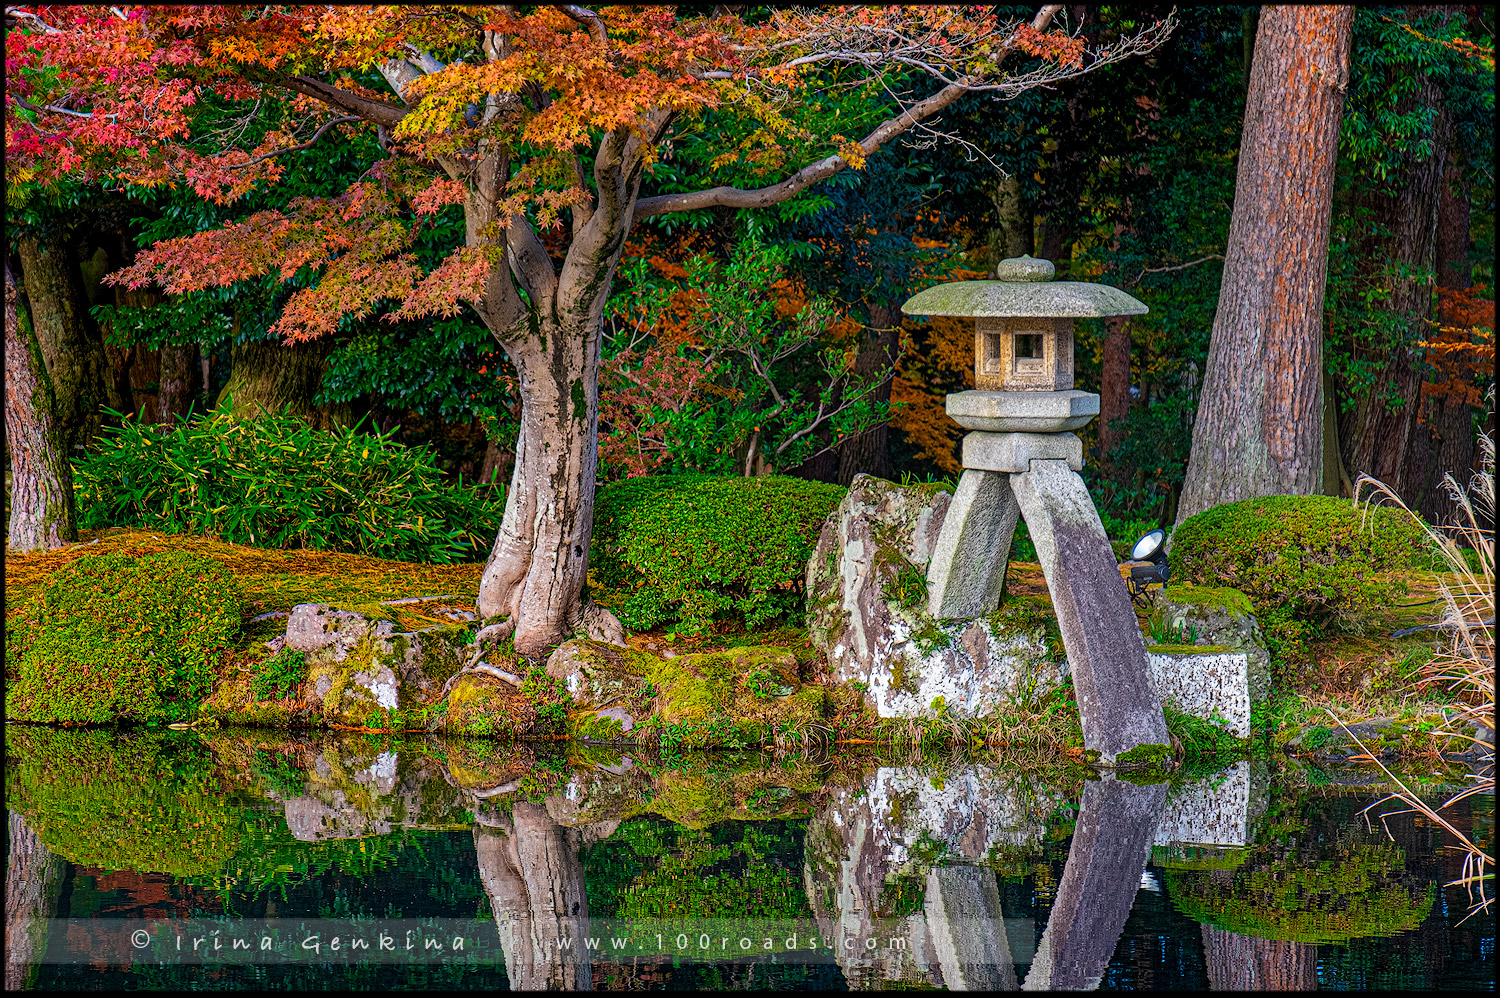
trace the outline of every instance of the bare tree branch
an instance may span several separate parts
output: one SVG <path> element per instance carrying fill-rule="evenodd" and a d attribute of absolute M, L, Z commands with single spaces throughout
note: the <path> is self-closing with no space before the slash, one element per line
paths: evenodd
<path fill-rule="evenodd" d="M 1130 282 L 1130 286 L 1136 286 L 1148 274 L 1170 272 L 1184 270 L 1212 260 L 1224 260 L 1224 256 L 1220 254 L 1210 254 L 1201 258 L 1178 265 L 1153 268 L 1144 268 L 1134 280 Z"/>
<path fill-rule="evenodd" d="M 347 113 L 388 128 L 393 128 L 408 114 L 406 110 L 366 98 L 303 75 L 288 77 L 277 74 L 247 74 L 250 78 L 280 86 L 317 99 Z"/>
<path fill-rule="evenodd" d="M 364 120 L 357 116 L 351 115 L 345 115 L 333 119 L 327 122 L 316 131 L 311 138 L 300 144 L 268 152 L 243 163 L 228 165 L 226 169 L 242 169 L 283 154 L 304 150 L 313 146 L 327 132 L 336 125 Z"/>
<path fill-rule="evenodd" d="M 598 14 L 592 10 L 578 5 L 561 4 L 556 7 L 573 20 L 585 26 L 594 42 L 600 46 L 605 46 L 607 42 L 607 33 L 605 24 Z"/>

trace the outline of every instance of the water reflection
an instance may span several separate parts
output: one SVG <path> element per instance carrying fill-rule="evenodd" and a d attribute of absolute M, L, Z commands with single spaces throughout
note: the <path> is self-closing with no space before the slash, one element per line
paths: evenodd
<path fill-rule="evenodd" d="M 572 747 L 563 755 L 542 747 L 245 732 L 164 735 L 8 728 L 7 987 L 189 986 L 214 967 L 133 967 L 128 944 L 91 953 L 91 965 L 59 963 L 72 931 L 50 918 L 480 917 L 505 972 L 452 969 L 415 978 L 409 969 L 314 967 L 216 971 L 218 986 L 438 986 L 567 989 L 658 986 L 941 987 L 953 990 L 1028 990 L 1207 985 L 1217 989 L 1432 987 L 1492 979 L 1493 922 L 1459 925 L 1462 893 L 1441 888 L 1454 874 L 1438 833 L 1406 816 L 1389 820 L 1394 840 L 1356 817 L 1374 794 L 1315 794 L 1290 787 L 1262 763 L 1241 762 L 1203 778 L 1144 786 L 1078 769 L 1041 776 L 980 762 L 910 765 L 852 756 L 805 759 L 712 755 L 664 764 Z M 797 952 L 679 953 L 667 942 L 622 954 L 576 943 L 627 922 L 635 927 L 756 925 L 797 936 Z M 1455 817 L 1484 843 L 1493 839 L 1493 798 L 1472 800 Z"/>

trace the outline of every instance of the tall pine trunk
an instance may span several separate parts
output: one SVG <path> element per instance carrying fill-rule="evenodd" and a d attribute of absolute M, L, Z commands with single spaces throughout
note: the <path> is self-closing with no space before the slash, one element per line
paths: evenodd
<path fill-rule="evenodd" d="M 889 403 L 900 325 L 900 314 L 885 306 L 872 304 L 869 308 L 870 322 L 856 355 L 853 367 L 855 375 L 864 380 L 880 375 L 883 380 L 870 399 L 876 403 Z M 893 475 L 888 442 L 888 422 L 882 421 L 857 436 L 844 440 L 838 449 L 839 460 L 837 476 L 837 483 L 847 487 L 858 473 L 866 473 L 887 480 Z"/>
<path fill-rule="evenodd" d="M 1316 494 L 1322 486 L 1322 315 L 1336 151 L 1349 62 L 1353 9 L 1346 6 L 1264 7 L 1258 25 L 1222 285 L 1177 522 L 1218 504 L 1269 494 Z"/>
<path fill-rule="evenodd" d="M 7 260 L 5 271 L 5 431 L 12 472 L 7 547 L 14 552 L 50 550 L 77 539 L 74 499 L 66 429 L 56 417 L 55 392 L 31 323 L 22 326 L 14 280 Z"/>

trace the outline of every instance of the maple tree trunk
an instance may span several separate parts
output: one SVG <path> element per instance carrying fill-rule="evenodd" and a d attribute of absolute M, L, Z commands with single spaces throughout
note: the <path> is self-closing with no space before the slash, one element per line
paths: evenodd
<path fill-rule="evenodd" d="M 55 416 L 55 394 L 33 329 L 20 321 L 17 292 L 8 261 L 5 270 L 5 431 L 11 470 L 11 488 L 7 547 L 18 552 L 49 550 L 77 539 L 72 480 L 65 427 Z"/>
<path fill-rule="evenodd" d="M 481 579 L 476 608 L 482 620 L 506 614 L 514 623 L 514 647 L 519 654 L 537 658 L 568 634 L 580 620 L 591 538 L 597 467 L 598 382 L 602 318 L 596 314 L 579 321 L 556 323 L 538 317 L 540 335 L 505 347 L 517 371 L 522 406 L 514 469 L 501 528 Z"/>
<path fill-rule="evenodd" d="M 871 304 L 870 309 L 870 324 L 856 354 L 853 369 L 861 379 L 883 374 L 884 381 L 871 397 L 872 402 L 889 402 L 900 324 L 900 314 L 883 306 Z M 838 449 L 839 459 L 837 483 L 847 487 L 858 473 L 865 473 L 887 480 L 893 474 L 888 445 L 888 423 L 883 421 L 861 434 L 845 440 Z"/>
<path fill-rule="evenodd" d="M 1031 255 L 1034 247 L 1034 220 L 1021 188 L 1020 177 L 1014 174 L 998 181 L 996 192 L 992 197 L 995 203 L 997 228 L 994 237 L 991 266 L 1002 259 Z"/>
<path fill-rule="evenodd" d="M 101 424 L 100 406 L 106 401 L 105 387 L 106 361 L 99 332 L 88 307 L 79 266 L 69 242 L 57 233 L 20 238 L 19 247 L 23 287 L 33 331 L 51 380 L 56 408 L 52 413 L 66 435 L 65 453 L 70 456 L 95 437 Z"/>
<path fill-rule="evenodd" d="M 576 833 L 559 825 L 541 804 L 516 803 L 508 820 L 496 827 L 475 826 L 474 835 L 481 883 L 490 901 L 512 990 L 592 990 L 592 969 L 585 941 L 589 917 L 582 865 L 578 856 Z"/>
<path fill-rule="evenodd" d="M 1219 504 L 1266 494 L 1316 494 L 1322 486 L 1322 317 L 1336 150 L 1349 62 L 1353 8 L 1325 6 L 1263 8 L 1259 20 L 1222 284 L 1177 522 Z"/>
<path fill-rule="evenodd" d="M 1213 990 L 1251 991 L 1268 990 L 1313 991 L 1318 987 L 1316 946 L 1312 944 L 1256 938 L 1225 931 L 1206 924 L 1201 927 L 1207 975 Z"/>

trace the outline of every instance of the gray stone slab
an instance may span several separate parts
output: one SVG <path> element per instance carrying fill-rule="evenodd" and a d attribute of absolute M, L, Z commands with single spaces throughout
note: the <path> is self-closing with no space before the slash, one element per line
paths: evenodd
<path fill-rule="evenodd" d="M 1007 475 L 968 468 L 962 474 L 936 542 L 928 568 L 929 612 L 936 618 L 971 618 L 987 615 L 998 607 L 1010 548 L 1019 512 Z"/>
<path fill-rule="evenodd" d="M 1100 763 L 1113 766 L 1118 756 L 1140 745 L 1170 745 L 1160 701 L 1152 686 L 1145 647 L 1131 601 L 1095 507 L 1081 478 L 1064 461 L 1035 461 L 1028 472 L 1010 475 L 1011 490 L 1024 516 L 1046 578 L 1074 681 L 1086 748 L 1098 751 Z"/>
<path fill-rule="evenodd" d="M 995 472 L 1016 473 L 1029 471 L 1032 460 L 1063 460 L 1076 472 L 1084 467 L 1083 445 L 1079 437 L 1071 433 L 996 433 L 975 431 L 966 435 L 962 443 L 962 463 L 964 468 Z"/>
<path fill-rule="evenodd" d="M 1070 281 L 1058 282 L 1021 283 L 993 280 L 979 280 L 947 283 L 928 288 L 905 302 L 901 309 L 905 315 L 965 317 L 1100 317 L 1119 315 L 1145 314 L 1149 311 L 1146 305 L 1123 291 L 1106 285 Z"/>
<path fill-rule="evenodd" d="M 955 865 L 932 868 L 928 873 L 924 910 L 945 986 L 949 990 L 980 991 L 1014 991 L 1017 984 L 994 871 L 978 866 Z"/>
<path fill-rule="evenodd" d="M 946 410 L 948 415 L 966 429 L 991 432 L 1057 433 L 1076 429 L 1085 425 L 1100 413 L 1100 400 L 1097 394 L 1071 389 L 1064 391 L 967 391 L 946 395 Z"/>
<path fill-rule="evenodd" d="M 1086 782 L 1080 811 L 1063 876 L 1059 882 L 1047 924 L 1022 990 L 1095 990 L 1117 946 L 1138 891 L 1167 795 L 1167 784 L 1139 786 L 1107 776 L 1103 780 Z"/>
<path fill-rule="evenodd" d="M 1249 738 L 1251 734 L 1250 658 L 1244 651 L 1229 651 L 1206 653 L 1172 653 L 1148 651 L 1153 688 L 1164 703 L 1172 703 L 1178 710 L 1202 719 L 1221 722 L 1223 727 L 1238 738 Z"/>

